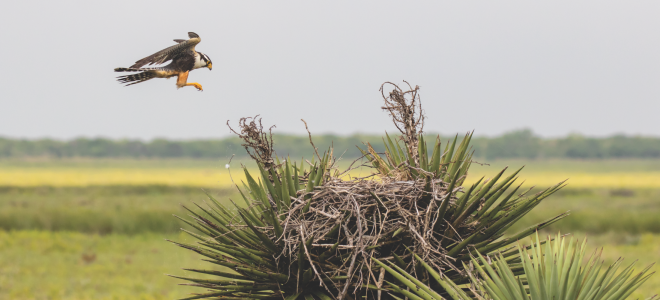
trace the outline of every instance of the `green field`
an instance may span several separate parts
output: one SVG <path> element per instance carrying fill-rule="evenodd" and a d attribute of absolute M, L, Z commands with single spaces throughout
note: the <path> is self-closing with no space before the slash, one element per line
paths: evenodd
<path fill-rule="evenodd" d="M 187 239 L 177 231 L 183 225 L 171 214 L 187 215 L 179 204 L 202 203 L 206 198 L 205 191 L 224 201 L 241 199 L 229 184 L 184 186 L 164 183 L 144 185 L 127 183 L 119 185 L 52 185 L 20 186 L 0 184 L 0 299 L 171 299 L 185 296 L 191 289 L 175 285 L 180 282 L 163 274 L 183 274 L 182 267 L 212 268 L 190 252 L 171 245 L 165 239 Z M 571 215 L 549 228 L 548 232 L 576 233 L 578 237 L 589 236 L 590 249 L 603 246 L 607 264 L 622 255 L 630 262 L 639 258 L 638 266 L 660 261 L 660 181 L 657 188 L 652 184 L 641 187 L 570 185 L 548 199 L 520 222 L 515 230 L 569 210 Z M 545 174 L 560 174 L 579 182 L 582 178 L 617 178 L 624 174 L 636 174 L 651 183 L 660 169 L 660 161 L 498 161 L 489 166 L 474 166 L 471 176 L 492 175 L 505 166 L 515 167 L 528 164 L 520 179 L 543 180 Z M 168 174 L 173 170 L 196 170 L 225 171 L 224 162 L 187 160 L 151 161 L 116 160 L 0 161 L 0 173 L 21 170 L 57 172 L 64 169 L 77 171 L 84 175 L 86 171 L 102 172 L 106 169 L 147 170 Z M 639 290 L 637 299 L 660 292 L 660 277 L 656 275 Z M 240 171 L 238 163 L 232 162 L 232 172 Z"/>

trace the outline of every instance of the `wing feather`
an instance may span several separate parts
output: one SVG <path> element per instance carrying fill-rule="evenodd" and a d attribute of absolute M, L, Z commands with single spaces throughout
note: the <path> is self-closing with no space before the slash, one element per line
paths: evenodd
<path fill-rule="evenodd" d="M 201 42 L 201 38 L 196 34 L 192 32 L 189 32 L 189 40 L 182 41 L 176 40 L 178 44 L 172 46 L 162 50 L 144 58 L 137 61 L 131 68 L 139 68 L 145 65 L 162 64 L 172 59 L 181 53 L 190 50 L 194 50 L 194 47 Z"/>

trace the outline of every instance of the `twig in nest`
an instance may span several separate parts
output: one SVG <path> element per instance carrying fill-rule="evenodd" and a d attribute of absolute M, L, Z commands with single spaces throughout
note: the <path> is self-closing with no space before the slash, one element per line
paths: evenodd
<path fill-rule="evenodd" d="M 306 129 L 308 133 L 310 142 L 314 149 L 317 156 L 319 160 L 319 161 L 323 161 L 322 160 L 318 152 L 318 150 L 316 146 L 314 144 L 312 140 L 311 132 L 309 131 L 308 126 L 305 120 L 303 119 L 300 120 L 305 124 Z"/>
<path fill-rule="evenodd" d="M 401 138 L 406 144 L 411 153 L 410 154 L 414 159 L 416 166 L 419 166 L 419 159 L 417 150 L 418 146 L 418 134 L 423 133 L 424 121 L 425 118 L 421 106 L 421 100 L 418 94 L 419 86 L 412 87 L 408 82 L 404 81 L 408 86 L 410 90 L 404 91 L 397 85 L 390 82 L 386 82 L 381 85 L 380 90 L 385 103 L 382 109 L 387 110 L 392 118 L 393 122 L 397 128 L 402 134 Z M 386 96 L 384 90 L 386 83 L 391 85 L 395 88 Z"/>
<path fill-rule="evenodd" d="M 273 155 L 274 151 L 273 149 L 272 128 L 276 127 L 275 125 L 271 126 L 267 133 L 263 131 L 263 127 L 258 114 L 254 117 L 241 118 L 239 121 L 240 133 L 236 132 L 229 124 L 229 120 L 227 121 L 227 125 L 232 132 L 242 139 L 244 143 L 242 145 L 250 156 L 252 158 L 263 165 L 265 170 L 270 170 L 274 164 Z"/>

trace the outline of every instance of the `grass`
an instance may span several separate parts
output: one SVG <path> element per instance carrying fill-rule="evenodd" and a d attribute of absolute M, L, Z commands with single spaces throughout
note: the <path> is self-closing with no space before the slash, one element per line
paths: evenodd
<path fill-rule="evenodd" d="M 567 188 L 550 197 L 533 210 L 510 230 L 517 231 L 529 225 L 544 221 L 550 216 L 558 215 L 563 212 L 570 211 L 570 215 L 562 220 L 550 226 L 548 230 L 555 232 L 559 230 L 566 232 L 584 232 L 600 234 L 611 232 L 638 234 L 649 232 L 654 233 L 660 233 L 660 189 L 573 189 Z"/>
<path fill-rule="evenodd" d="M 0 232 L 0 299 L 141 299 L 169 299 L 180 298 L 196 290 L 183 286 L 176 286 L 182 281 L 163 275 L 170 274 L 187 276 L 181 267 L 207 269 L 214 267 L 210 264 L 202 262 L 199 256 L 168 243 L 163 239 L 189 240 L 187 236 L 174 233 L 170 234 L 110 235 L 92 235 L 68 232 L 26 231 Z M 629 263 L 638 258 L 637 269 L 659 260 L 660 252 L 660 235 L 652 234 L 635 235 L 621 234 L 589 236 L 588 252 L 600 246 L 605 248 L 603 257 L 606 264 L 610 264 L 620 256 L 624 256 Z M 660 276 L 655 275 L 634 294 L 632 299 L 644 298 L 659 292 Z"/>
<path fill-rule="evenodd" d="M 81 187 L 8 187 L 0 188 L 0 229 L 9 230 L 34 230 L 73 231 L 106 234 L 114 233 L 131 234 L 150 232 L 170 233 L 178 231 L 182 224 L 171 215 L 188 215 L 179 205 L 192 205 L 191 200 L 200 203 L 207 199 L 203 189 L 196 187 L 173 187 L 160 185 L 150 186 L 103 186 Z M 232 189 L 206 190 L 217 199 L 238 199 L 238 195 Z"/>
<path fill-rule="evenodd" d="M 189 267 L 208 269 L 213 267 L 200 261 L 199 257 L 188 251 L 183 251 L 163 239 L 187 240 L 187 236 L 176 234 L 145 234 L 133 236 L 119 235 L 106 235 L 102 236 L 68 232 L 28 231 L 18 231 L 12 232 L 0 231 L 0 299 L 169 299 L 180 298 L 195 289 L 176 285 L 182 281 L 163 275 L 167 273 L 181 275 L 187 274 L 180 268 Z"/>
<path fill-rule="evenodd" d="M 180 207 L 180 204 L 191 206 L 192 202 L 201 203 L 207 199 L 202 188 L 162 186 L 104 186 L 82 187 L 8 187 L 0 188 L 0 229 L 9 230 L 36 230 L 73 231 L 106 234 L 114 233 L 127 234 L 137 234 L 149 232 L 169 233 L 178 231 L 182 224 L 171 215 L 175 214 L 184 216 L 188 213 Z M 510 230 L 516 231 L 569 210 L 572 214 L 560 222 L 552 225 L 548 230 L 581 231 L 590 233 L 623 232 L 637 234 L 646 232 L 660 233 L 660 189 L 578 189 L 567 187 L 544 201 L 541 205 L 532 211 Z M 227 202 L 231 199 L 241 203 L 240 197 L 232 188 L 206 190 L 217 199 Z"/>
<path fill-rule="evenodd" d="M 180 208 L 179 203 L 201 202 L 205 200 L 204 188 L 221 200 L 233 199 L 242 202 L 231 186 L 227 169 L 217 161 L 171 160 L 35 160 L 31 161 L 0 161 L 0 183 L 0 212 L 0 229 L 11 230 L 35 230 L 75 231 L 107 234 L 111 233 L 136 234 L 147 232 L 176 232 L 181 225 L 171 214 L 187 214 Z M 652 180 L 660 170 L 660 161 L 538 161 L 525 168 L 520 176 L 528 183 L 543 187 L 550 186 L 572 175 L 568 187 L 548 199 L 518 224 L 514 231 L 570 209 L 571 216 L 552 226 L 551 230 L 578 230 L 593 233 L 600 233 L 612 231 L 638 233 L 647 232 L 660 233 L 660 179 Z M 506 166 L 518 167 L 524 164 L 520 161 L 498 161 L 489 166 L 474 165 L 468 181 L 475 180 L 481 176 L 491 176 Z M 53 184 L 49 185 L 16 184 L 10 186 L 8 179 L 3 182 L 1 178 L 20 177 L 15 174 L 30 174 L 42 176 L 39 180 L 27 181 Z M 135 181 L 137 177 L 115 177 L 102 179 L 113 170 L 123 170 L 119 173 L 150 174 L 159 175 L 150 179 L 155 184 L 144 184 L 145 181 Z M 218 178 L 226 175 L 226 181 L 214 184 L 204 181 L 209 177 L 184 174 L 201 174 L 205 172 L 219 172 Z M 231 169 L 235 183 L 242 179 L 240 167 L 241 159 L 233 160 Z M 76 173 L 75 178 L 87 178 L 87 184 L 68 184 L 76 181 L 65 178 Z M 631 184 L 624 175 L 635 173 L 642 174 L 629 180 L 640 180 L 643 184 Z M 121 184 L 90 185 L 91 178 L 97 178 L 101 181 Z M 369 168 L 354 171 L 353 176 L 363 176 L 370 173 Z M 198 170 L 179 174 L 177 170 Z M 596 184 L 590 181 L 595 178 L 603 181 Z M 169 181 L 155 180 L 169 176 Z M 70 182 L 57 185 L 57 180 Z M 192 181 L 197 183 L 188 185 L 182 184 Z M 179 176 L 183 179 L 172 179 Z"/>
<path fill-rule="evenodd" d="M 181 224 L 172 214 L 186 215 L 178 203 L 202 202 L 205 198 L 202 187 L 221 200 L 239 199 L 231 184 L 225 161 L 169 160 L 98 160 L 73 159 L 56 161 L 44 160 L 0 161 L 0 299 L 164 299 L 181 298 L 193 289 L 176 285 L 179 281 L 162 275 L 166 273 L 184 274 L 180 267 L 211 268 L 210 264 L 202 263 L 197 256 L 167 243 L 163 238 L 187 239 L 177 232 Z M 589 235 L 591 249 L 604 245 L 605 262 L 610 263 L 621 255 L 631 261 L 638 258 L 640 267 L 660 259 L 660 161 L 631 160 L 623 161 L 498 161 L 488 166 L 473 165 L 469 181 L 484 176 L 490 177 L 507 165 L 513 168 L 528 164 L 521 174 L 527 185 L 548 186 L 570 177 L 568 187 L 549 198 L 520 222 L 513 231 L 570 209 L 570 216 L 552 226 L 548 231 L 578 232 L 578 236 Z M 633 297 L 644 298 L 659 292 L 660 276 L 655 275 Z M 230 167 L 235 183 L 242 179 L 240 164 L 247 161 L 235 158 Z M 366 176 L 369 169 L 354 171 L 351 176 Z"/>

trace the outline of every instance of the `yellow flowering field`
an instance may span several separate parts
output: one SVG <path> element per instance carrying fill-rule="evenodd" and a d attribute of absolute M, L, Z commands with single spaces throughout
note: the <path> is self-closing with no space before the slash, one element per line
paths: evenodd
<path fill-rule="evenodd" d="M 95 169 L 89 168 L 32 168 L 28 169 L 10 168 L 8 169 L 0 169 L 0 185 L 7 186 L 20 186 L 24 187 L 35 186 L 84 186 L 107 185 L 160 185 L 183 186 L 218 187 L 230 186 L 231 182 L 229 171 L 218 169 L 171 169 L 167 168 L 159 169 L 142 169 L 100 168 Z M 245 177 L 241 169 L 232 170 L 233 179 L 239 182 Z"/>
<path fill-rule="evenodd" d="M 232 182 L 240 183 L 245 177 L 242 169 L 238 166 L 228 169 L 221 167 L 205 167 L 201 166 L 185 167 L 178 166 L 157 168 L 151 167 L 110 167 L 106 166 L 94 167 L 46 166 L 19 167 L 15 165 L 8 167 L 0 167 L 0 186 L 19 186 L 23 187 L 38 186 L 51 186 L 74 187 L 114 185 L 150 185 L 189 186 L 221 188 L 231 186 Z M 553 185 L 560 181 L 567 179 L 570 187 L 575 188 L 660 188 L 660 170 L 609 170 L 605 171 L 576 168 L 572 168 L 565 170 L 559 170 L 542 166 L 528 170 L 523 170 L 519 175 L 520 179 L 525 181 L 525 185 L 543 187 Z M 471 183 L 484 176 L 488 178 L 493 176 L 498 172 L 499 168 L 485 168 L 473 167 L 466 182 Z M 371 173 L 367 168 L 360 170 L 355 170 L 350 173 L 351 176 L 365 176 Z M 250 172 L 254 175 L 258 175 L 258 169 L 250 168 Z"/>

